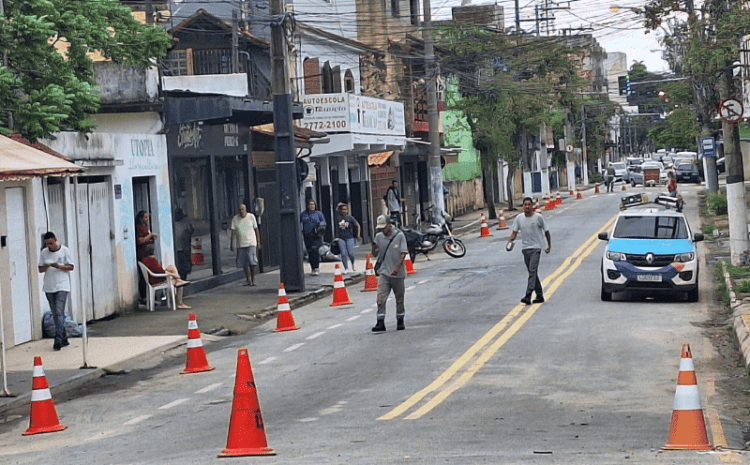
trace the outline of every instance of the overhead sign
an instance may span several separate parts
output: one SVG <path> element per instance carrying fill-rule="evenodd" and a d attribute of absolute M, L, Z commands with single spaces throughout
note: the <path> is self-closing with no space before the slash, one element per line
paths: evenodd
<path fill-rule="evenodd" d="M 720 103 L 719 111 L 721 119 L 727 122 L 732 123 L 738 123 L 742 119 L 743 115 L 743 107 L 740 101 L 733 99 L 727 99 Z"/>
<path fill-rule="evenodd" d="M 332 133 L 356 133 L 401 136 L 405 135 L 405 127 L 404 108 L 402 103 L 347 93 L 341 94 L 319 94 L 302 96 L 304 110 L 303 127 L 321 132 Z"/>
<path fill-rule="evenodd" d="M 715 158 L 716 156 L 715 141 L 713 137 L 704 137 L 701 142 L 702 157 L 707 158 Z"/>

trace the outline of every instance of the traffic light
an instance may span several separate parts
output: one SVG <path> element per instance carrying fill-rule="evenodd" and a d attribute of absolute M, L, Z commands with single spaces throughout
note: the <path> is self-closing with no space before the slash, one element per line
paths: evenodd
<path fill-rule="evenodd" d="M 619 76 L 618 79 L 619 91 L 619 95 L 625 96 L 630 95 L 631 92 L 629 74 L 624 76 Z"/>

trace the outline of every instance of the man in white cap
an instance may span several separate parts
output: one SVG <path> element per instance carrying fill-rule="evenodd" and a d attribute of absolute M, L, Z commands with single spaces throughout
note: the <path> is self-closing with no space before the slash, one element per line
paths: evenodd
<path fill-rule="evenodd" d="M 381 230 L 375 236 L 372 246 L 372 257 L 378 257 L 375 268 L 376 273 L 379 273 L 378 279 L 377 302 L 377 321 L 376 326 L 372 328 L 373 333 L 386 331 L 385 325 L 386 301 L 392 289 L 396 302 L 397 330 L 404 330 L 405 304 L 404 306 L 406 270 L 403 265 L 408 252 L 406 237 L 402 232 L 394 227 L 388 217 L 382 215 L 377 218 L 376 230 Z"/>

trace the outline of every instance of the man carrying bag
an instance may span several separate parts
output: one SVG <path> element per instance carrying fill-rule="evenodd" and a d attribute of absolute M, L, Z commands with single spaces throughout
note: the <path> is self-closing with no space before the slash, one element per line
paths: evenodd
<path fill-rule="evenodd" d="M 374 270 L 378 277 L 377 304 L 377 321 L 376 326 L 372 328 L 373 333 L 386 331 L 385 325 L 386 301 L 392 289 L 396 302 L 397 330 L 404 330 L 405 304 L 404 306 L 406 270 L 403 265 L 408 251 L 405 235 L 399 230 L 393 227 L 389 218 L 384 215 L 377 217 L 376 230 L 382 230 L 376 234 L 372 247 L 372 255 L 378 258 Z"/>

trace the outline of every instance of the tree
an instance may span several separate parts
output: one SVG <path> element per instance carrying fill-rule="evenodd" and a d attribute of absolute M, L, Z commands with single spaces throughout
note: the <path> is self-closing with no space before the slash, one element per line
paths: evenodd
<path fill-rule="evenodd" d="M 141 24 L 132 17 L 130 9 L 113 0 L 0 0 L 4 10 L 0 17 L 0 51 L 5 57 L 0 62 L 0 132 L 6 134 L 16 131 L 31 139 L 46 137 L 62 130 L 90 131 L 94 126 L 87 116 L 98 111 L 100 100 L 94 78 L 94 65 L 90 53 L 98 53 L 115 63 L 133 66 L 152 66 L 154 60 L 163 56 L 170 44 L 170 37 L 160 27 Z"/>
<path fill-rule="evenodd" d="M 508 192 L 509 208 L 513 209 L 512 177 L 522 163 L 529 163 L 528 150 L 528 138 L 538 133 L 542 123 L 552 122 L 555 111 L 574 105 L 573 91 L 579 88 L 580 79 L 574 61 L 569 58 L 570 50 L 562 45 L 559 39 L 553 37 L 529 39 L 512 37 L 480 27 L 452 24 L 440 30 L 437 41 L 440 46 L 449 51 L 441 60 L 441 72 L 456 76 L 460 97 L 455 100 L 454 109 L 464 111 L 476 145 L 479 150 L 484 181 L 485 198 L 490 206 L 490 216 L 494 214 L 494 204 L 489 180 L 499 159 L 508 162 L 509 174 L 505 184 Z"/>

